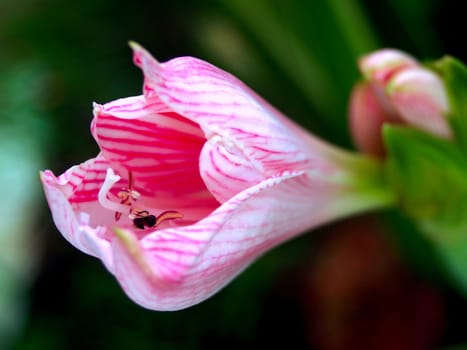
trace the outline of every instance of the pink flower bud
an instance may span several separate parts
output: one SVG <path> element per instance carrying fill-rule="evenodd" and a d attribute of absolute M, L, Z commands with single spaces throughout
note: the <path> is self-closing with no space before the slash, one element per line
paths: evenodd
<path fill-rule="evenodd" d="M 365 153 L 379 157 L 383 156 L 385 152 L 382 140 L 381 128 L 384 123 L 397 121 L 397 116 L 384 95 L 384 92 L 378 87 L 367 82 L 363 82 L 358 84 L 354 87 L 350 98 L 349 115 L 350 130 L 357 148 Z"/>
<path fill-rule="evenodd" d="M 391 77 L 398 72 L 411 67 L 415 67 L 419 65 L 415 59 L 409 55 L 401 51 L 393 49 L 382 49 L 367 55 L 360 59 L 358 65 L 362 73 L 367 80 L 385 86 Z"/>
<path fill-rule="evenodd" d="M 381 133 L 381 128 L 384 123 L 400 123 L 409 125 L 444 138 L 452 138 L 452 133 L 446 117 L 449 108 L 446 91 L 440 78 L 433 72 L 423 67 L 412 57 L 400 51 L 392 49 L 383 49 L 367 55 L 359 60 L 359 67 L 366 80 L 365 84 L 357 84 L 350 98 L 349 109 L 349 118 L 352 135 L 357 148 L 367 153 L 380 156 L 384 154 Z"/>
<path fill-rule="evenodd" d="M 392 104 L 406 123 L 426 131 L 444 138 L 448 138 L 452 137 L 452 133 L 445 117 L 449 110 L 448 100 L 446 91 L 441 80 L 436 74 L 429 70 L 419 67 L 413 67 L 402 71 L 395 75 L 389 82 L 386 89 L 387 94 Z"/>

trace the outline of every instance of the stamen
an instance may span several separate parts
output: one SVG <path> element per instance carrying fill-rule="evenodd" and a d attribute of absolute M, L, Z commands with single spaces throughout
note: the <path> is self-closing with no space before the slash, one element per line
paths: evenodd
<path fill-rule="evenodd" d="M 145 210 L 138 209 L 132 208 L 131 207 L 130 213 L 128 216 L 129 219 L 132 220 L 137 217 L 142 217 L 147 216 L 149 215 L 149 211 Z"/>
<path fill-rule="evenodd" d="M 167 210 L 158 215 L 156 220 L 155 227 L 159 226 L 162 222 L 169 220 L 180 219 L 184 217 L 185 216 L 181 213 L 173 210 Z"/>
<path fill-rule="evenodd" d="M 98 196 L 98 201 L 103 207 L 112 211 L 118 212 L 122 213 L 128 211 L 128 206 L 123 204 L 117 203 L 112 201 L 107 198 L 107 195 L 115 183 L 116 184 L 120 179 L 120 176 L 115 174 L 112 168 L 107 169 L 106 177 L 102 186 L 99 191 Z"/>
<path fill-rule="evenodd" d="M 100 204 L 105 208 L 115 212 L 114 216 L 116 221 L 118 222 L 124 212 L 129 211 L 128 218 L 133 221 L 133 225 L 137 228 L 142 229 L 156 227 L 163 222 L 170 220 L 180 219 L 184 217 L 183 214 L 173 210 L 166 210 L 156 217 L 147 210 L 141 210 L 133 207 L 135 201 L 140 197 L 140 193 L 132 189 L 132 173 L 129 172 L 129 188 L 123 188 L 117 193 L 117 197 L 120 199 L 120 203 L 116 203 L 108 198 L 108 195 L 113 186 L 120 180 L 120 176 L 115 174 L 112 168 L 107 169 L 106 177 L 99 191 L 98 198 Z"/>
<path fill-rule="evenodd" d="M 117 195 L 122 201 L 122 203 L 125 202 L 129 202 L 130 198 L 135 201 L 141 196 L 140 193 L 135 190 L 131 189 L 123 188 L 122 191 L 118 192 Z"/>

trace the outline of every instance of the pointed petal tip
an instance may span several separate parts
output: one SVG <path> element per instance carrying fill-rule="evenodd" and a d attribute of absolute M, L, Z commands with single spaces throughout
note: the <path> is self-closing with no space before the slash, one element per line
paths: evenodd
<path fill-rule="evenodd" d="M 40 172 L 39 170 L 39 175 L 40 179 L 43 184 L 49 184 L 55 179 L 55 175 L 49 170 L 41 170 Z"/>
<path fill-rule="evenodd" d="M 136 42 L 136 41 L 131 40 L 127 42 L 129 43 L 128 44 L 133 51 L 142 50 L 144 50 L 141 45 Z"/>
<path fill-rule="evenodd" d="M 134 41 L 129 41 L 128 43 L 130 47 L 133 51 L 133 59 L 135 64 L 139 67 L 143 68 L 143 69 L 149 65 L 154 64 L 158 65 L 159 63 L 145 48 L 136 42 Z"/>
<path fill-rule="evenodd" d="M 46 173 L 46 171 L 39 171 L 39 179 L 42 185 L 44 185 L 48 182 L 48 178 L 49 178 Z"/>
<path fill-rule="evenodd" d="M 141 45 L 138 43 L 134 41 L 130 40 L 128 43 L 128 44 L 133 51 L 135 55 L 141 55 L 148 56 L 152 58 L 151 54 Z"/>
<path fill-rule="evenodd" d="M 43 186 L 46 186 L 51 184 L 53 179 L 53 175 L 51 171 L 49 170 L 45 170 L 43 171 L 39 171 L 39 179 Z"/>

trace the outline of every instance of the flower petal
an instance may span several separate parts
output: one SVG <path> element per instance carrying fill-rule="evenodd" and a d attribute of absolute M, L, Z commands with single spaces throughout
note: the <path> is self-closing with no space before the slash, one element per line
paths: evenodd
<path fill-rule="evenodd" d="M 366 81 L 358 84 L 354 87 L 350 98 L 349 109 L 349 118 L 351 134 L 358 149 L 364 152 L 381 158 L 385 153 L 381 132 L 383 124 L 389 122 L 395 123 L 400 119 L 382 91 L 379 87 Z"/>
<path fill-rule="evenodd" d="M 404 52 L 394 49 L 381 49 L 365 56 L 360 59 L 358 64 L 361 71 L 367 80 L 385 86 L 391 77 L 398 72 L 407 68 L 420 66 L 416 59 Z"/>
<path fill-rule="evenodd" d="M 346 201 L 352 196 L 346 187 L 336 185 L 335 181 L 312 172 L 300 172 L 277 178 L 271 178 L 233 197 L 209 216 L 194 225 L 156 231 L 138 241 L 131 231 L 120 231 L 112 246 L 115 258 L 115 275 L 130 298 L 146 308 L 158 310 L 176 310 L 195 304 L 209 297 L 224 286 L 263 253 L 282 242 L 308 229 L 313 228 L 326 222 L 362 209 L 359 205 L 352 206 Z"/>
<path fill-rule="evenodd" d="M 196 124 L 171 111 L 163 104 L 155 98 L 148 102 L 144 96 L 137 96 L 111 102 L 104 105 L 95 104 L 92 132 L 105 157 L 116 171 L 125 181 L 129 182 L 129 173 L 132 173 L 132 188 L 140 193 L 142 197 L 138 201 L 141 205 L 159 210 L 172 209 L 183 211 L 186 218 L 195 221 L 206 215 L 217 207 L 218 203 L 209 192 L 199 174 L 199 156 L 202 147 L 206 140 L 202 132 Z M 127 182 L 126 187 L 131 186 Z"/>
<path fill-rule="evenodd" d="M 236 194 L 260 182 L 266 178 L 262 175 L 260 166 L 251 163 L 237 147 L 232 143 L 225 143 L 223 139 L 218 136 L 214 136 L 204 145 L 200 157 L 200 172 L 204 182 L 212 195 L 221 203 L 226 201 Z"/>
<path fill-rule="evenodd" d="M 312 158 L 301 150 L 307 147 L 300 147 L 304 141 L 293 132 L 299 127 L 292 128 L 286 128 L 277 111 L 254 93 L 240 81 L 230 74 L 204 61 L 190 57 L 182 57 L 160 64 L 152 58 L 152 56 L 139 46 L 133 46 L 135 61 L 143 70 L 145 77 L 145 86 L 150 86 L 159 99 L 165 103 L 170 109 L 198 124 L 208 139 L 214 136 L 220 136 L 224 143 L 235 143 L 236 147 L 254 164 L 260 165 L 263 175 L 268 176 L 280 174 L 284 169 L 297 171 L 311 168 Z"/>
<path fill-rule="evenodd" d="M 452 138 L 452 132 L 446 118 L 449 108 L 448 99 L 445 88 L 440 78 L 433 72 L 420 67 L 407 69 L 395 75 L 389 82 L 387 89 L 387 93 L 392 103 L 402 118 L 408 123 L 426 131 L 444 138 Z"/>
<path fill-rule="evenodd" d="M 94 159 L 73 167 L 57 178 L 51 171 L 47 170 L 40 173 L 42 183 L 55 225 L 62 235 L 75 247 L 86 253 L 100 258 L 109 269 L 113 266 L 110 248 L 110 243 L 107 238 L 108 234 L 105 224 L 113 219 L 113 213 L 100 207 L 97 203 L 97 198 L 100 187 L 104 181 L 107 164 L 103 157 L 99 156 Z"/>

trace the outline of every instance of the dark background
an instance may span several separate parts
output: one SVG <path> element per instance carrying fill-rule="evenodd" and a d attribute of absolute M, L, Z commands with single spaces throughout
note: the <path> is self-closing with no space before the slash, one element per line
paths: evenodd
<path fill-rule="evenodd" d="M 102 103 L 122 97 L 140 94 L 142 83 L 140 71 L 132 65 L 129 39 L 144 45 L 161 62 L 180 55 L 198 56 L 235 74 L 283 112 L 319 136 L 346 148 L 353 148 L 347 128 L 347 101 L 352 85 L 360 78 L 355 62 L 360 55 L 381 47 L 398 47 L 423 60 L 436 59 L 447 53 L 466 61 L 464 12 L 457 8 L 458 1 L 425 0 L 339 1 L 220 0 L 204 1 L 42 0 L 0 1 L 0 164 L 5 188 L 0 213 L 0 349 L 256 349 L 261 347 L 299 349 L 445 349 L 467 343 L 465 328 L 467 303 L 457 291 L 431 246 L 400 214 L 388 212 L 358 218 L 325 227 L 288 243 L 268 253 L 216 296 L 190 309 L 169 313 L 147 311 L 129 301 L 100 262 L 72 248 L 55 229 L 41 191 L 36 171 L 49 167 L 57 174 L 98 153 L 89 131 L 93 100 Z"/>

